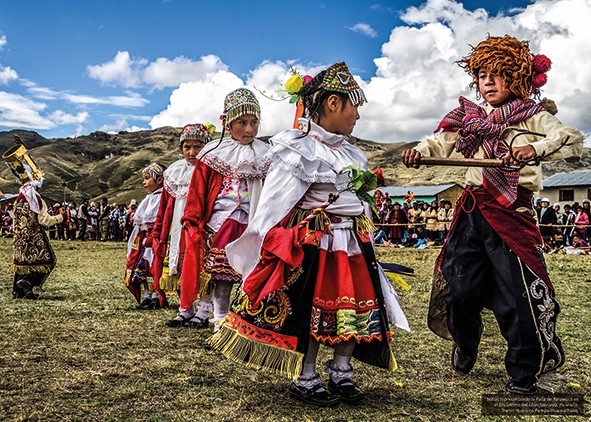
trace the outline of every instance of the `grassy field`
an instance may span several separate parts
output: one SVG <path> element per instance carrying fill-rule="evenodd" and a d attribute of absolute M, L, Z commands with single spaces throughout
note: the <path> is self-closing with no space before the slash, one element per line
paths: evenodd
<path fill-rule="evenodd" d="M 0 240 L 0 420 L 150 420 L 237 421 L 313 421 L 468 420 L 481 419 L 481 394 L 503 393 L 506 376 L 503 363 L 505 343 L 490 312 L 485 313 L 485 330 L 476 367 L 469 376 L 458 376 L 449 367 L 451 343 L 440 339 L 429 331 L 425 323 L 432 267 L 437 251 L 379 248 L 380 259 L 414 266 L 418 277 L 406 279 L 412 285 L 409 291 L 399 291 L 403 308 L 411 324 L 412 333 L 395 330 L 394 341 L 399 370 L 392 373 L 356 362 L 357 380 L 367 394 L 369 400 L 358 406 L 342 405 L 333 409 L 317 409 L 292 400 L 286 393 L 289 380 L 245 368 L 201 347 L 210 333 L 203 330 L 166 328 L 163 322 L 175 315 L 175 310 L 137 311 L 130 295 L 122 283 L 125 254 L 124 244 L 104 243 L 54 242 L 58 265 L 46 284 L 41 301 L 12 300 L 11 240 Z M 555 392 L 588 394 L 591 387 L 591 362 L 589 328 L 591 324 L 591 256 L 549 255 L 547 261 L 563 310 L 558 322 L 558 330 L 567 354 L 567 361 L 555 386 Z M 322 363 L 329 357 L 328 350 L 323 350 Z M 536 420 L 548 420 L 543 415 Z M 553 415 L 554 420 L 566 420 Z"/>

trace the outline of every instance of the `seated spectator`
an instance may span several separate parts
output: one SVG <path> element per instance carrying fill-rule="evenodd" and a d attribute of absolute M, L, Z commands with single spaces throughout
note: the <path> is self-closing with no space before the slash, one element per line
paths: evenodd
<path fill-rule="evenodd" d="M 573 239 L 572 246 L 576 248 L 588 247 L 588 244 L 576 231 L 574 235 L 573 234 Z"/>

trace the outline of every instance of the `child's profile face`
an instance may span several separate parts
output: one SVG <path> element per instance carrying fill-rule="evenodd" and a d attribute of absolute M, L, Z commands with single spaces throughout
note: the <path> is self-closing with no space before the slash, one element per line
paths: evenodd
<path fill-rule="evenodd" d="M 340 97 L 336 96 L 338 103 L 333 111 L 325 114 L 327 115 L 321 119 L 320 123 L 323 128 L 330 132 L 347 136 L 351 135 L 357 121 L 360 117 L 358 111 L 358 106 L 354 106 L 348 98 L 344 103 Z"/>
<path fill-rule="evenodd" d="M 484 68 L 478 70 L 478 88 L 482 97 L 487 103 L 496 108 L 501 106 L 514 99 L 515 97 L 513 93 L 508 89 L 503 79 Z"/>
<path fill-rule="evenodd" d="M 195 139 L 186 139 L 183 143 L 181 148 L 184 159 L 189 163 L 194 165 L 196 161 L 197 156 L 205 144 Z"/>
<path fill-rule="evenodd" d="M 161 178 L 159 178 L 160 182 L 156 181 L 152 176 L 146 173 L 143 173 L 143 180 L 142 185 L 147 192 L 148 193 L 152 193 L 162 185 Z"/>
<path fill-rule="evenodd" d="M 250 144 L 258 134 L 259 126 L 260 123 L 257 117 L 253 115 L 243 115 L 230 123 L 230 131 L 233 139 L 237 141 L 241 144 L 246 145 Z"/>

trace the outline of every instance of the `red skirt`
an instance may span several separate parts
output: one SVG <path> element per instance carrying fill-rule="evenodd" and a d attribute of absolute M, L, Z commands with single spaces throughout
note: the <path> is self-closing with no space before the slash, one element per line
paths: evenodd
<path fill-rule="evenodd" d="M 240 283 L 242 279 L 240 275 L 230 266 L 225 250 L 227 245 L 240 237 L 246 229 L 247 225 L 240 223 L 234 219 L 228 218 L 222 225 L 218 231 L 211 236 L 211 245 L 207 254 L 205 262 L 205 271 L 211 275 L 211 281 L 229 281 L 235 283 Z"/>

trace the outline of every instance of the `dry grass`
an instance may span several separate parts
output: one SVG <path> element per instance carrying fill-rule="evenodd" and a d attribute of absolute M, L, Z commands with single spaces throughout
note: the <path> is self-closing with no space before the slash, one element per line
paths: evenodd
<path fill-rule="evenodd" d="M 412 333 L 396 331 L 394 341 L 400 371 L 392 373 L 355 362 L 359 382 L 368 394 L 367 403 L 357 406 L 341 405 L 334 409 L 317 409 L 294 401 L 285 394 L 289 381 L 275 376 L 246 369 L 201 346 L 209 334 L 205 331 L 166 328 L 162 322 L 174 315 L 174 310 L 137 311 L 129 294 L 122 284 L 125 249 L 123 244 L 54 242 L 59 263 L 46 285 L 42 301 L 10 300 L 12 281 L 10 272 L 11 250 L 10 240 L 0 238 L 0 272 L 3 281 L 0 287 L 0 420 L 163 420 L 245 421 L 264 420 L 282 421 L 301 420 L 378 421 L 401 420 L 472 420 L 481 418 L 481 394 L 503 392 L 505 377 L 503 358 L 505 344 L 490 313 L 485 314 L 486 326 L 478 362 L 472 374 L 465 377 L 455 375 L 449 365 L 450 344 L 438 338 L 426 328 L 425 319 L 429 288 L 429 279 L 436 251 L 379 248 L 380 259 L 413 266 L 418 274 L 408 292 L 400 292 L 401 302 L 413 329 Z M 588 393 L 591 383 L 588 328 L 591 324 L 591 256 L 550 255 L 548 262 L 563 310 L 558 326 L 567 354 L 567 363 L 559 373 L 563 376 L 558 392 Z"/>

